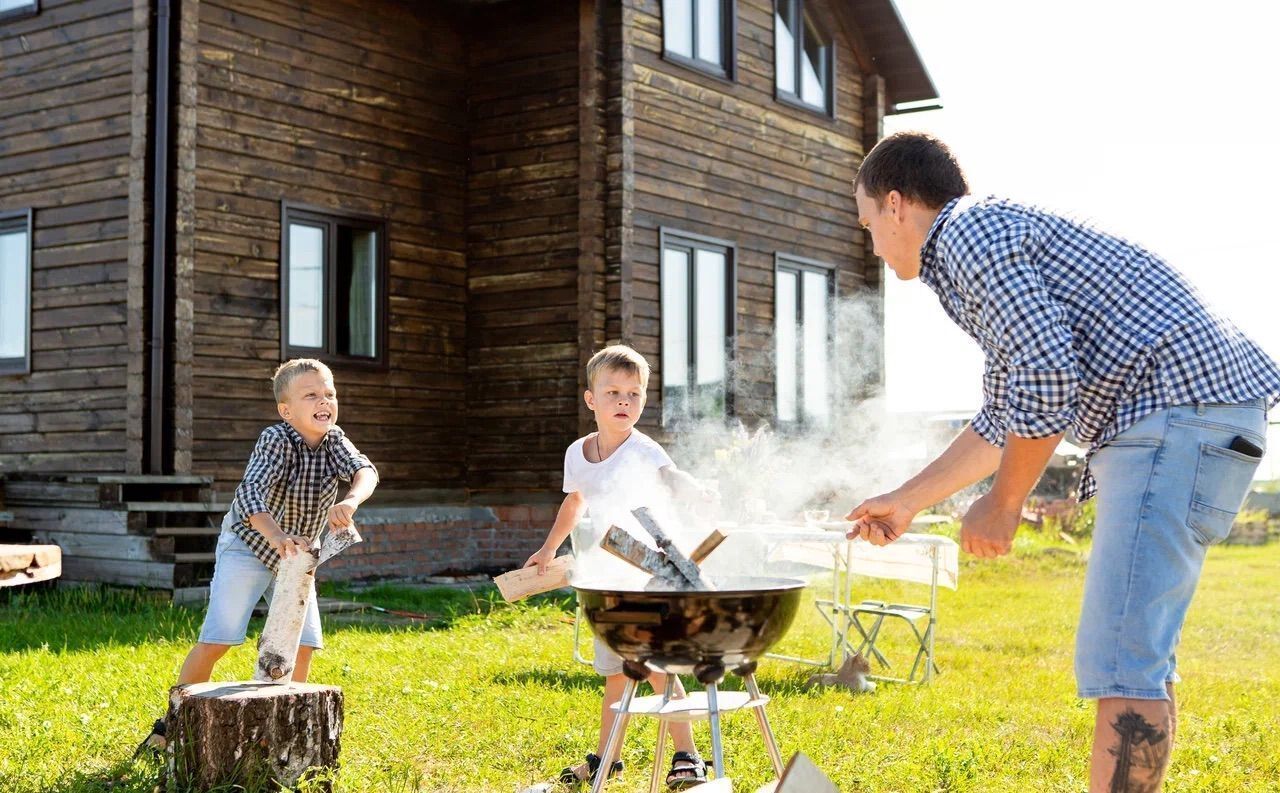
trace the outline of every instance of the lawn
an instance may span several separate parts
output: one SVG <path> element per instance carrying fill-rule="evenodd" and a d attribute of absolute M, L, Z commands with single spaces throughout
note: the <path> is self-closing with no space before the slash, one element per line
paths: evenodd
<path fill-rule="evenodd" d="M 802 749 L 846 791 L 1084 791 L 1092 709 L 1072 694 L 1071 643 L 1084 568 L 1078 551 L 1023 534 L 1012 557 L 994 562 L 963 561 L 959 592 L 943 591 L 937 651 L 943 673 L 928 687 L 885 685 L 868 695 L 802 689 L 808 669 L 775 660 L 761 664 L 760 686 L 774 698 L 768 711 L 784 755 Z M 377 605 L 440 615 L 430 625 L 326 623 L 328 647 L 314 663 L 312 681 L 342 685 L 347 699 L 339 789 L 355 791 L 499 791 L 546 778 L 594 745 L 601 680 L 571 659 L 572 600 L 561 595 L 514 607 L 501 603 L 492 589 L 470 592 L 381 587 L 357 595 Z M 4 595 L 0 605 L 0 791 L 152 791 L 158 766 L 152 761 L 131 762 L 128 754 L 165 703 L 167 688 L 199 627 L 201 612 L 169 606 L 132 592 L 60 591 Z M 1180 727 L 1167 791 L 1280 791 L 1280 545 L 1214 549 L 1182 639 Z M 725 745 L 730 774 L 748 792 L 767 780 L 768 763 L 752 719 L 744 714 L 726 718 Z M 608 788 L 615 793 L 644 791 L 654 739 L 652 723 L 637 720 L 624 747 L 628 773 Z M 816 612 L 806 608 L 780 650 L 816 655 L 826 634 Z M 230 653 L 216 671 L 219 680 L 249 677 L 253 650 L 248 644 Z M 859 584 L 866 595 L 907 596 L 913 591 L 870 581 Z M 709 755 L 706 725 L 695 734 Z"/>

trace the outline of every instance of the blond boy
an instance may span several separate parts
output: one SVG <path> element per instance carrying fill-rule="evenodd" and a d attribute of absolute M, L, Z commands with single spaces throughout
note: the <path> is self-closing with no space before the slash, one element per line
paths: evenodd
<path fill-rule="evenodd" d="M 710 495 L 693 477 L 678 469 L 660 445 L 634 427 L 644 408 L 650 366 L 636 350 L 617 344 L 595 353 L 586 367 L 588 386 L 583 398 L 595 415 L 597 431 L 574 442 L 566 451 L 564 484 L 565 498 L 545 543 L 525 562 L 525 567 L 537 565 L 541 574 L 589 507 L 596 543 L 611 523 L 621 523 L 632 508 L 650 505 L 656 491 L 664 486 L 682 495 Z M 626 682 L 621 659 L 596 638 L 593 668 L 606 677 L 597 752 L 587 754 L 586 762 L 563 769 L 560 780 L 567 784 L 592 781 L 602 764 L 610 777 L 621 772 L 620 739 L 613 757 L 601 760 L 616 713 L 610 707 L 619 700 Z M 697 753 L 689 723 L 672 722 L 668 727 L 676 749 L 666 786 L 677 791 L 706 781 L 706 765 Z M 655 672 L 648 680 L 655 690 L 663 690 L 667 676 Z M 676 696 L 685 696 L 678 679 L 675 683 Z M 579 569 L 578 575 L 601 572 Z"/>
<path fill-rule="evenodd" d="M 186 657 L 176 685 L 209 681 L 214 665 L 231 647 L 243 643 L 253 608 L 265 595 L 269 602 L 279 560 L 307 550 L 327 525 L 333 532 L 352 528 L 355 510 L 372 494 L 379 480 L 375 467 L 346 437 L 338 425 L 338 396 L 330 369 L 315 359 L 293 359 L 279 366 L 273 377 L 273 389 L 281 422 L 266 428 L 260 435 L 224 520 L 216 549 L 214 576 L 210 586 L 210 599 L 199 639 Z M 303 683 L 308 675 L 312 652 L 323 646 L 313 579 L 312 587 L 292 680 Z M 165 746 L 165 722 L 158 719 L 139 749 Z M 345 498 L 336 502 L 339 479 L 351 483 Z"/>

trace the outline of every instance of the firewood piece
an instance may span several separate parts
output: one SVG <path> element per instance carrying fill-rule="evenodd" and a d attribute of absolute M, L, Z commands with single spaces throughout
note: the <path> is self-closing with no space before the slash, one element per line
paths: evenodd
<path fill-rule="evenodd" d="M 691 561 L 699 565 L 726 539 L 726 535 L 717 529 L 712 531 L 689 556 Z"/>
<path fill-rule="evenodd" d="M 663 582 L 677 588 L 687 586 L 688 582 L 675 566 L 670 562 L 664 554 L 649 547 L 632 536 L 626 531 L 615 525 L 610 527 L 601 543 L 601 547 L 621 559 L 648 573 Z"/>
<path fill-rule="evenodd" d="M 171 689 L 167 725 L 168 746 L 166 752 L 169 778 L 182 790 L 230 789 L 235 784 L 245 789 L 292 788 L 311 770 L 337 769 L 344 714 L 344 697 L 340 687 L 294 683 L 280 685 L 255 682 L 196 683 Z M 332 789 L 322 778 L 318 780 L 324 790 Z"/>
<path fill-rule="evenodd" d="M 647 507 L 640 507 L 630 511 L 640 524 L 654 539 L 658 547 L 691 585 L 700 590 L 715 590 L 714 586 L 702 576 L 697 564 L 682 553 L 654 518 Z"/>
<path fill-rule="evenodd" d="M 566 586 L 569 582 L 569 575 L 572 571 L 574 564 L 572 556 L 566 555 L 557 557 L 547 564 L 545 574 L 539 575 L 536 567 L 530 567 L 509 571 L 497 576 L 493 579 L 504 599 L 508 602 L 515 602 L 529 596 Z"/>
<path fill-rule="evenodd" d="M 796 753 L 787 765 L 781 778 L 758 789 L 755 793 L 839 793 L 838 789 L 824 773 L 803 753 Z"/>
<path fill-rule="evenodd" d="M 287 683 L 292 675 L 314 579 L 313 572 L 317 563 L 317 551 L 312 549 L 281 559 L 274 584 L 274 591 L 258 646 L 259 654 L 254 676 L 254 681 Z"/>

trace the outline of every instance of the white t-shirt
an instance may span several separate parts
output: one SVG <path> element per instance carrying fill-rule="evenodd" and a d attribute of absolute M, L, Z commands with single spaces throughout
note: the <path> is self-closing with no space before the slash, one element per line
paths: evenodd
<path fill-rule="evenodd" d="M 591 436 L 578 439 L 566 450 L 563 489 L 566 493 L 581 492 L 587 503 L 591 537 L 575 536 L 575 552 L 579 559 L 579 573 L 592 577 L 638 572 L 634 567 L 599 549 L 599 544 L 612 524 L 625 529 L 635 538 L 653 547 L 652 538 L 641 527 L 630 511 L 641 506 L 649 507 L 661 526 L 670 527 L 670 495 L 659 473 L 662 468 L 675 464 L 659 444 L 634 428 L 630 435 L 609 457 L 598 463 L 589 462 L 584 453 L 584 445 Z"/>

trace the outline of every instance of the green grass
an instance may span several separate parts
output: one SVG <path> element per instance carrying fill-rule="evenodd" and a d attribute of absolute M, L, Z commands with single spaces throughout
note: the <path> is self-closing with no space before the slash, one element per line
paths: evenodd
<path fill-rule="evenodd" d="M 1093 711 L 1073 695 L 1071 647 L 1084 569 L 1078 549 L 1023 533 L 1012 557 L 992 562 L 964 561 L 959 592 L 943 591 L 937 653 L 944 673 L 928 687 L 882 685 L 871 695 L 801 689 L 810 669 L 778 661 L 764 661 L 758 679 L 773 699 L 768 712 L 784 755 L 803 748 L 845 791 L 1084 791 Z M 328 649 L 315 658 L 312 681 L 342 685 L 347 701 L 339 789 L 356 791 L 500 791 L 546 778 L 594 746 L 602 681 L 570 658 L 572 600 L 562 595 L 511 608 L 493 593 L 379 587 L 356 595 L 381 606 L 438 615 L 426 625 L 326 624 Z M 0 597 L 0 791 L 152 791 L 157 765 L 127 759 L 149 722 L 161 714 L 169 685 L 197 632 L 202 614 L 129 592 L 54 591 Z M 1166 791 L 1280 791 L 1280 546 L 1214 549 L 1182 639 L 1181 725 Z M 725 753 L 738 790 L 751 791 L 767 780 L 768 763 L 752 718 L 740 713 L 725 719 Z M 610 792 L 646 791 L 654 738 L 652 722 L 636 720 L 624 748 L 629 772 Z M 816 656 L 827 635 L 817 613 L 807 608 L 779 650 Z M 233 650 L 216 670 L 219 681 L 250 676 L 252 643 Z M 858 593 L 898 599 L 920 595 L 921 589 L 865 580 Z M 709 734 L 702 724 L 695 733 L 709 755 Z"/>

